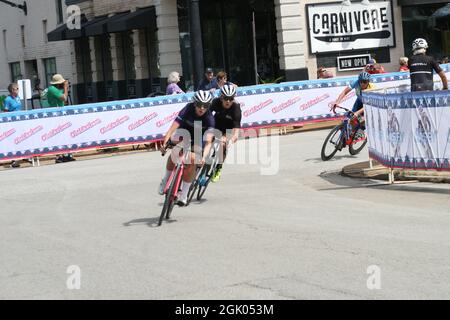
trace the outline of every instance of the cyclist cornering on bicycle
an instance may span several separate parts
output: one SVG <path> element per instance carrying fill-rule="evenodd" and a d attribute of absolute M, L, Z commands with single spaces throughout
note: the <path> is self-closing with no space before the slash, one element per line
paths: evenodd
<path fill-rule="evenodd" d="M 215 126 L 215 121 L 209 108 L 212 101 L 212 96 L 210 92 L 199 90 L 194 95 L 194 101 L 188 104 L 181 110 L 168 131 L 165 136 L 161 152 L 165 153 L 169 140 L 173 137 L 177 130 L 183 138 L 182 144 L 184 148 L 191 149 L 182 151 L 191 153 L 189 160 L 185 165 L 185 170 L 182 178 L 181 191 L 180 196 L 177 204 L 184 207 L 187 203 L 187 199 L 190 186 L 195 178 L 196 170 L 195 171 L 196 164 L 204 164 L 209 153 L 214 135 L 213 131 Z M 159 187 L 159 195 L 164 194 L 164 187 L 172 172 L 175 166 L 171 155 L 167 162 L 165 175 Z M 201 161 L 196 161 L 196 155 L 201 155 Z M 201 128 L 201 132 L 193 133 L 197 129 Z M 175 149 L 175 153 L 180 151 Z M 190 141 L 186 142 L 187 137 Z M 184 129 L 184 132 L 178 129 Z"/>
<path fill-rule="evenodd" d="M 375 87 L 374 84 L 370 82 L 371 78 L 370 74 L 364 71 L 359 74 L 358 79 L 351 85 L 345 88 L 339 96 L 331 108 L 332 111 L 335 112 L 335 110 L 348 93 L 355 89 L 356 96 L 356 100 L 353 106 L 352 111 L 356 117 L 360 117 L 363 115 L 364 111 L 362 99 L 361 97 L 362 91 L 376 88 Z"/>
<path fill-rule="evenodd" d="M 211 106 L 211 112 L 214 112 L 215 123 L 216 127 L 222 134 L 222 143 L 223 157 L 220 158 L 220 162 L 217 166 L 215 173 L 211 180 L 212 182 L 216 182 L 220 179 L 223 161 L 224 163 L 226 156 L 226 149 L 227 141 L 234 143 L 236 142 L 239 136 L 239 132 L 241 127 L 242 112 L 239 103 L 235 102 L 236 91 L 236 87 L 232 85 L 225 85 L 221 87 L 221 96 L 213 100 Z"/>

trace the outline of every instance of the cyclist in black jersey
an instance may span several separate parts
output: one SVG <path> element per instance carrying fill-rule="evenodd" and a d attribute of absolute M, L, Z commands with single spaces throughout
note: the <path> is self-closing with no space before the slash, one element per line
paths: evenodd
<path fill-rule="evenodd" d="M 170 139 L 177 135 L 176 131 L 181 135 L 182 133 L 180 129 L 184 129 L 184 134 L 182 144 L 187 150 L 184 152 L 190 152 L 190 158 L 186 165 L 181 186 L 181 190 L 180 197 L 177 204 L 181 206 L 186 206 L 188 202 L 187 199 L 188 193 L 195 176 L 196 152 L 201 158 L 201 165 L 205 163 L 211 147 L 214 134 L 213 130 L 215 126 L 214 118 L 209 109 L 213 98 L 210 92 L 199 90 L 194 95 L 193 102 L 189 103 L 181 110 L 169 129 L 164 138 L 163 146 L 161 150 L 165 154 L 165 149 Z M 165 175 L 160 184 L 157 192 L 161 195 L 164 195 L 164 188 L 175 166 L 174 162 L 170 156 L 167 161 Z M 195 133 L 195 129 L 201 130 L 200 135 Z"/>
<path fill-rule="evenodd" d="M 221 96 L 213 100 L 211 106 L 211 110 L 214 114 L 215 124 L 215 128 L 222 132 L 222 144 L 223 156 L 220 162 L 217 166 L 217 170 L 211 180 L 213 182 L 217 182 L 220 178 L 221 174 L 222 164 L 226 156 L 226 144 L 228 140 L 234 143 L 237 141 L 241 125 L 242 114 L 240 104 L 235 101 L 236 90 L 235 86 L 227 84 L 221 87 Z M 231 134 L 231 136 L 227 136 L 227 134 Z"/>
<path fill-rule="evenodd" d="M 448 90 L 448 84 L 445 72 L 441 68 L 438 63 L 433 57 L 426 55 L 426 50 L 428 45 L 425 39 L 419 38 L 412 42 L 413 55 L 408 59 L 408 66 L 410 71 L 411 91 L 422 91 L 433 90 L 434 85 L 433 80 L 433 70 L 440 76 L 443 86 L 443 90 Z"/>

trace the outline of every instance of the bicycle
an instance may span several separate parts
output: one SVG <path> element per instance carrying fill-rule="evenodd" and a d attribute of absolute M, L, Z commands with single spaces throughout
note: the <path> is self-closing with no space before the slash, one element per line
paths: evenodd
<path fill-rule="evenodd" d="M 356 155 L 363 149 L 367 142 L 367 138 L 362 125 L 361 117 L 357 116 L 350 110 L 340 106 L 336 107 L 346 111 L 342 123 L 332 129 L 325 140 L 321 152 L 321 157 L 323 161 L 328 161 L 339 151 L 340 151 L 347 146 L 349 147 L 349 153 L 352 155 Z M 332 146 L 329 151 L 329 147 Z"/>
<path fill-rule="evenodd" d="M 208 159 L 203 167 L 198 168 L 197 171 L 196 177 L 191 186 L 188 195 L 188 204 L 190 203 L 194 196 L 197 191 L 197 201 L 201 200 L 209 184 L 217 169 L 217 165 L 219 164 L 219 156 L 218 156 L 221 144 L 220 140 L 215 140 L 211 149 Z"/>
<path fill-rule="evenodd" d="M 180 191 L 181 184 L 186 162 L 190 156 L 190 152 L 185 152 L 181 149 L 179 152 L 179 161 L 177 161 L 173 170 L 164 188 L 165 199 L 161 214 L 158 222 L 158 226 L 161 226 L 164 219 L 169 220 L 173 209 L 178 199 L 178 195 Z M 166 149 L 172 149 L 178 145 L 169 140 L 169 141 L 163 150 L 162 155 L 163 157 L 166 153 Z"/>

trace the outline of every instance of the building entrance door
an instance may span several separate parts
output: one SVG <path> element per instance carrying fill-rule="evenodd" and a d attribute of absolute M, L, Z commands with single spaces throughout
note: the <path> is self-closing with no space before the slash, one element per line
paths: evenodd
<path fill-rule="evenodd" d="M 216 72 L 222 70 L 227 71 L 229 80 L 240 85 L 252 85 L 261 79 L 255 79 L 254 44 L 254 37 L 252 25 L 253 13 L 255 13 L 256 27 L 256 45 L 258 72 L 264 72 L 264 77 L 272 78 L 279 74 L 278 60 L 278 51 L 276 33 L 274 6 L 273 0 L 246 1 L 242 0 L 225 0 L 215 1 L 201 0 L 200 6 L 202 21 L 202 30 L 205 66 L 213 68 Z"/>

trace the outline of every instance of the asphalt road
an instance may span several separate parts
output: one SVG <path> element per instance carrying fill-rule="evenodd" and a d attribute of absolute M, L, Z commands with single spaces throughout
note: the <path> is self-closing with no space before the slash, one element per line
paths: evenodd
<path fill-rule="evenodd" d="M 345 150 L 332 161 L 325 163 L 320 160 L 320 148 L 328 129 L 279 137 L 279 150 L 272 144 L 272 166 L 252 150 L 247 160 L 264 164 L 226 164 L 221 182 L 210 186 L 202 203 L 194 203 L 186 208 L 174 208 L 173 220 L 160 227 L 154 226 L 160 214 L 162 198 L 156 192 L 165 162 L 159 153 L 145 152 L 48 166 L 1 171 L 0 178 L 2 187 L 0 217 L 0 299 L 409 299 L 450 298 L 450 186 L 443 184 L 412 183 L 389 186 L 382 182 L 341 177 L 338 173 L 344 165 L 367 160 L 367 151 L 356 157 L 350 157 Z M 238 147 L 257 143 L 261 146 L 265 139 L 239 141 Z M 231 153 L 230 158 L 242 163 Z"/>

